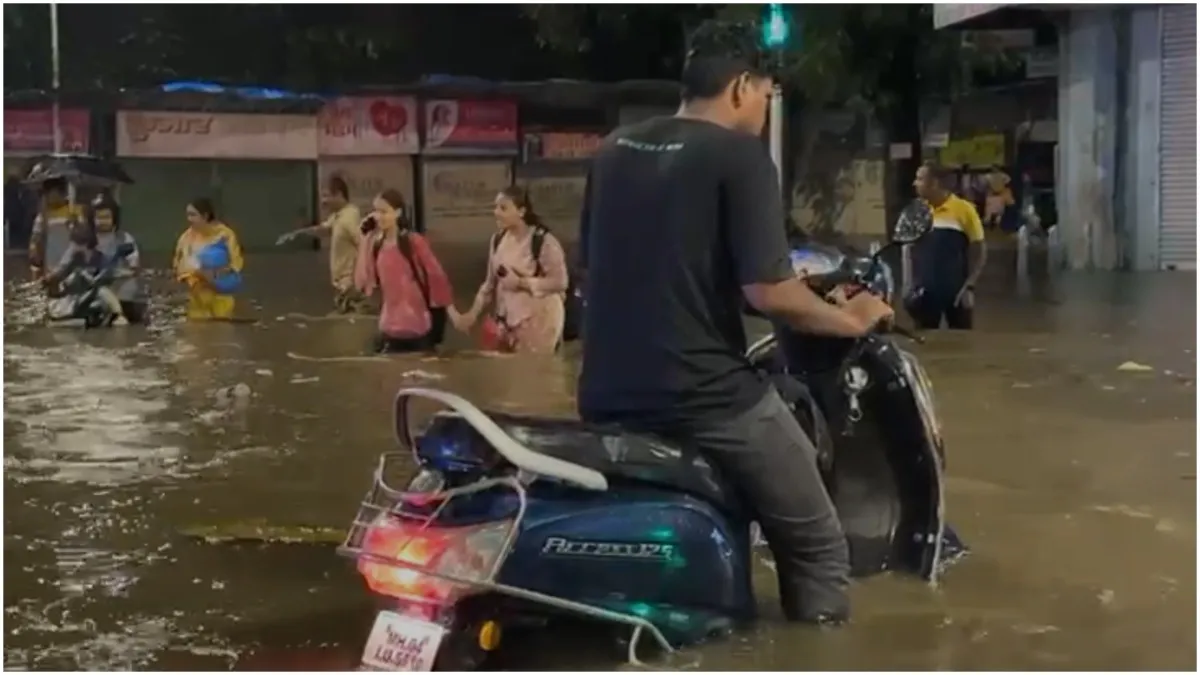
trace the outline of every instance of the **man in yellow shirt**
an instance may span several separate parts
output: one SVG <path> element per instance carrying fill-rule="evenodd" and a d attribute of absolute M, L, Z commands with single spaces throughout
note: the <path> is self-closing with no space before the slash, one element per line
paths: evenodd
<path fill-rule="evenodd" d="M 58 265 L 63 256 L 71 246 L 71 231 L 74 223 L 83 221 L 82 207 L 70 204 L 68 197 L 68 186 L 64 178 L 46 180 L 41 187 L 41 207 L 33 225 L 29 247 L 29 257 L 32 273 L 35 278 L 40 278 L 47 267 L 52 268 Z"/>
<path fill-rule="evenodd" d="M 329 237 L 331 283 L 334 289 L 336 310 L 343 313 L 365 313 L 368 309 L 367 299 L 354 287 L 354 275 L 359 246 L 364 238 L 361 229 L 361 215 L 357 206 L 350 202 L 346 181 L 336 173 L 327 180 L 321 194 L 321 201 L 330 214 L 322 223 L 296 231 L 292 234 L 306 234 Z"/>
<path fill-rule="evenodd" d="M 975 205 L 953 194 L 949 187 L 951 176 L 932 162 L 926 162 L 918 169 L 914 183 L 917 194 L 929 204 L 933 212 L 933 229 L 915 245 L 913 265 L 914 285 L 906 303 L 908 311 L 921 329 L 939 329 L 944 318 L 949 329 L 972 329 L 975 303 L 974 290 L 986 260 L 986 246 L 982 224 Z"/>

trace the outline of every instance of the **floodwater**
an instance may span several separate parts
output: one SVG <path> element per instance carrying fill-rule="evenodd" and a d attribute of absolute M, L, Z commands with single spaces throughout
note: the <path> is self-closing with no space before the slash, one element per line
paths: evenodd
<path fill-rule="evenodd" d="M 243 545 L 205 543 L 182 535 L 187 528 L 256 520 L 281 525 L 342 526 L 352 517 L 379 452 L 392 448 L 389 401 L 396 387 L 413 382 L 448 388 L 489 407 L 570 416 L 575 368 L 570 358 L 504 358 L 462 353 L 438 361 L 416 357 L 360 358 L 372 323 L 318 318 L 328 309 L 323 256 L 306 254 L 250 256 L 246 315 L 261 319 L 255 324 L 181 325 L 162 312 L 155 327 L 83 332 L 32 327 L 19 269 L 6 269 L 4 375 L 4 666 L 16 669 L 346 669 L 354 667 L 371 619 L 370 602 L 350 566 L 328 546 L 304 544 Z M 950 519 L 973 550 L 935 589 L 912 579 L 882 576 L 855 585 L 855 621 L 839 631 L 784 625 L 775 604 L 772 573 L 763 565 L 756 579 L 765 617 L 755 630 L 687 652 L 704 670 L 1047 669 L 1193 670 L 1196 664 L 1195 276 L 1182 274 L 1069 276 L 1024 296 L 999 277 L 982 300 L 981 329 L 969 335 L 937 334 L 917 350 L 931 374 L 948 444 Z M 506 643 L 501 665 L 518 669 L 611 669 L 621 663 L 620 650 L 605 631 L 573 627 Z M 471 279 L 483 264 L 451 265 L 455 280 Z M 239 382 L 250 387 L 248 398 L 227 394 Z M 1128 360 L 1148 367 L 1140 373 L 1117 369 Z"/>

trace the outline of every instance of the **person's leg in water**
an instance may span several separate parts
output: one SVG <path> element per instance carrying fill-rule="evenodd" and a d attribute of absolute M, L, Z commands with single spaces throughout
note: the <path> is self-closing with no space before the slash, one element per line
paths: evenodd
<path fill-rule="evenodd" d="M 122 312 L 130 324 L 145 324 L 148 310 L 147 303 L 138 301 L 121 301 Z"/>
<path fill-rule="evenodd" d="M 374 353 L 384 354 L 389 353 L 410 353 L 427 351 L 431 348 L 428 336 L 416 338 L 398 338 L 390 337 L 382 333 L 377 333 L 373 338 L 371 350 Z"/>
<path fill-rule="evenodd" d="M 129 322 L 125 315 L 123 306 L 115 292 L 108 286 L 97 287 L 97 297 L 106 305 L 109 310 L 115 317 L 112 325 L 127 325 Z"/>
<path fill-rule="evenodd" d="M 950 307 L 945 312 L 947 327 L 952 330 L 973 330 L 974 307 L 964 306 L 952 303 Z"/>
<path fill-rule="evenodd" d="M 197 285 L 192 287 L 189 297 L 186 315 L 189 320 L 196 320 L 231 319 L 236 305 L 234 296 L 219 294 L 206 287 Z"/>
<path fill-rule="evenodd" d="M 783 610 L 788 621 L 839 622 L 849 618 L 850 607 L 848 593 L 850 566 L 848 544 L 818 467 L 818 451 L 777 391 L 773 387 L 759 403 L 735 418 L 698 425 L 685 431 L 684 439 L 717 464 L 720 470 L 738 487 L 756 515 L 775 559 Z"/>

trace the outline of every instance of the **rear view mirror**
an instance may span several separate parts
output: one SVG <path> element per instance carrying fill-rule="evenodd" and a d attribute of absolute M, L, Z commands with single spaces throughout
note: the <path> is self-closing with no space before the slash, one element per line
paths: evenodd
<path fill-rule="evenodd" d="M 918 199 L 911 202 L 901 213 L 895 225 L 892 242 L 902 244 L 908 244 L 916 242 L 931 230 L 933 226 L 933 218 L 932 211 L 926 202 Z"/>

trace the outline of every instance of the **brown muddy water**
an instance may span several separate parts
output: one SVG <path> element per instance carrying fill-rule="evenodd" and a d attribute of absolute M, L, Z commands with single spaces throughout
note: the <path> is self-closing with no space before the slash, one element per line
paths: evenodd
<path fill-rule="evenodd" d="M 242 325 L 183 325 L 162 311 L 154 327 L 86 332 L 33 326 L 21 269 L 6 269 L 4 348 L 4 666 L 13 669 L 346 669 L 354 667 L 371 618 L 369 598 L 350 566 L 327 546 L 207 544 L 179 534 L 186 527 L 261 519 L 269 523 L 342 526 L 352 517 L 378 453 L 391 448 L 390 395 L 402 384 L 419 381 L 459 392 L 486 406 L 554 415 L 572 415 L 575 365 L 570 356 L 535 359 L 489 357 L 463 352 L 435 360 L 410 357 L 344 359 L 363 354 L 372 322 L 313 318 L 329 309 L 323 257 L 306 254 L 250 256 L 245 314 L 261 321 Z M 918 351 L 931 374 L 948 444 L 950 519 L 973 549 L 936 590 L 909 578 L 881 577 L 855 585 L 855 621 L 839 631 L 783 625 L 776 610 L 772 573 L 763 565 L 756 578 L 765 618 L 755 630 L 694 650 L 702 669 L 840 670 L 881 669 L 1193 670 L 1196 666 L 1196 509 L 1195 276 L 1070 275 L 1027 296 L 1000 283 L 982 300 L 981 329 L 969 335 L 936 334 Z M 502 665 L 519 669 L 613 669 L 621 660 L 606 632 L 572 628 L 507 644 Z M 249 397 L 225 396 L 238 382 L 249 386 Z M 1127 360 L 1149 367 L 1141 373 L 1117 370 Z M 478 277 L 474 262 L 456 280 Z"/>

